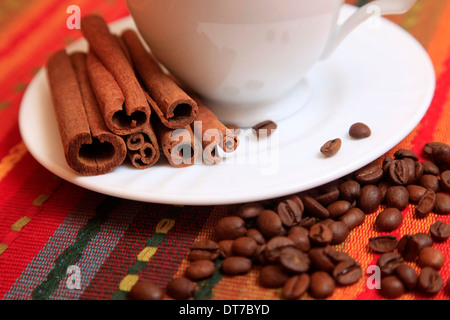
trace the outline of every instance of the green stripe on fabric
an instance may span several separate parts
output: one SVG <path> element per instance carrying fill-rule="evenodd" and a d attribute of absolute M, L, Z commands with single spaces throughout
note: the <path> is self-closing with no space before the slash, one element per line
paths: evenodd
<path fill-rule="evenodd" d="M 48 274 L 45 280 L 35 288 L 31 296 L 33 300 L 45 300 L 49 298 L 58 287 L 61 280 L 63 280 L 66 276 L 66 270 L 71 265 L 75 265 L 82 256 L 84 250 L 89 243 L 99 232 L 103 223 L 107 220 L 108 216 L 118 207 L 120 200 L 112 197 L 107 197 L 96 207 L 94 216 L 78 231 L 75 243 L 69 247 L 56 258 L 54 267 Z"/>
<path fill-rule="evenodd" d="M 212 297 L 212 292 L 214 288 L 221 279 L 222 279 L 223 275 L 220 271 L 220 267 L 223 261 L 223 259 L 216 259 L 215 264 L 216 268 L 214 274 L 209 278 L 205 280 L 198 282 L 198 283 L 200 287 L 195 293 L 193 297 L 194 300 L 210 300 Z"/>
<path fill-rule="evenodd" d="M 145 244 L 145 247 L 156 247 L 161 244 L 164 240 L 168 234 L 155 232 L 156 233 L 152 234 Z M 139 275 L 144 268 L 148 265 L 148 261 L 141 261 L 137 260 L 127 271 L 127 275 Z M 165 213 L 164 218 L 167 219 L 176 219 L 183 209 L 183 207 L 179 206 L 173 206 Z M 128 291 L 120 290 L 120 289 L 111 296 L 110 300 L 125 300 L 128 294 Z"/>

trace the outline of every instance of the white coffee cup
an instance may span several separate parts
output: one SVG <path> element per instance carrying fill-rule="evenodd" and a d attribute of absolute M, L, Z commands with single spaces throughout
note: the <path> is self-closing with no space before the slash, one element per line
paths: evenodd
<path fill-rule="evenodd" d="M 306 101 L 308 93 L 307 84 L 304 80 L 305 75 L 315 63 L 331 54 L 340 42 L 360 23 L 372 16 L 374 10 L 368 10 L 369 6 L 379 8 L 378 14 L 392 14 L 405 13 L 417 0 L 381 0 L 373 1 L 362 7 L 341 26 L 337 26 L 337 18 L 344 0 L 127 0 L 129 10 L 141 35 L 155 56 L 175 77 L 204 98 L 208 106 L 218 113 L 222 121 L 248 127 L 262 119 L 278 120 L 297 110 Z"/>

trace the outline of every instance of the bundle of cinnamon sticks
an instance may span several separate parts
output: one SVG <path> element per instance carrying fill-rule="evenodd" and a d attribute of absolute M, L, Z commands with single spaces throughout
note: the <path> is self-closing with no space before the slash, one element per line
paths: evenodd
<path fill-rule="evenodd" d="M 238 147 L 239 140 L 232 130 L 223 125 L 215 115 L 195 94 L 182 89 L 177 80 L 163 72 L 158 62 L 144 46 L 134 30 L 126 30 L 120 35 L 112 34 L 103 18 L 97 15 L 84 16 L 81 25 L 83 34 L 89 43 L 88 53 L 80 52 L 69 54 L 63 49 L 50 56 L 47 65 L 47 73 L 60 134 L 67 164 L 80 175 L 98 175 L 110 172 L 120 165 L 128 158 L 134 167 L 142 169 L 154 166 L 163 155 L 173 167 L 186 167 L 194 164 L 201 151 L 205 164 L 214 164 L 221 161 L 217 151 L 218 146 L 225 152 L 232 152 Z"/>

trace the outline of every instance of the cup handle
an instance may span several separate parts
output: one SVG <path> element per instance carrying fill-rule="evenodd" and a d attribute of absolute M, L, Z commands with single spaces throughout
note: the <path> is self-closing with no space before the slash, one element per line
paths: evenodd
<path fill-rule="evenodd" d="M 368 3 L 360 8 L 341 25 L 336 28 L 327 45 L 320 59 L 322 60 L 328 58 L 331 54 L 344 39 L 347 35 L 363 22 L 374 16 L 380 17 L 381 15 L 396 14 L 402 14 L 406 12 L 415 4 L 417 0 L 376 0 Z"/>

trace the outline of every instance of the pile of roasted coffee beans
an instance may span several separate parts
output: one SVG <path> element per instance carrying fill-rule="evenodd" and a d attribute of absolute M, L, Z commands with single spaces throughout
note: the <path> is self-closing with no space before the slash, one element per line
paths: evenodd
<path fill-rule="evenodd" d="M 334 292 L 335 288 L 354 284 L 361 278 L 364 272 L 358 262 L 345 252 L 339 250 L 335 247 L 345 241 L 352 230 L 363 223 L 367 215 L 374 214 L 382 207 L 375 220 L 374 229 L 381 235 L 367 239 L 367 249 L 379 255 L 377 262 L 381 275 L 379 291 L 383 297 L 390 299 L 399 297 L 407 291 L 416 291 L 432 296 L 444 288 L 444 280 L 438 272 L 445 262 L 443 254 L 433 246 L 434 243 L 447 241 L 450 236 L 450 225 L 439 220 L 428 227 L 430 232 L 404 235 L 401 239 L 388 233 L 398 228 L 403 222 L 402 211 L 411 204 L 415 211 L 415 219 L 422 219 L 433 212 L 439 215 L 450 215 L 450 148 L 447 144 L 436 142 L 425 144 L 423 151 L 428 160 L 422 162 L 414 151 L 403 149 L 397 150 L 394 155 L 376 161 L 346 177 L 306 192 L 268 201 L 244 204 L 237 209 L 232 216 L 223 217 L 215 226 L 215 239 L 200 241 L 193 244 L 188 255 L 189 264 L 183 277 L 172 279 L 166 287 L 166 294 L 175 299 L 189 299 L 195 293 L 197 286 L 196 282 L 211 277 L 219 264 L 221 273 L 230 276 L 245 274 L 257 268 L 259 272 L 259 285 L 265 288 L 281 288 L 282 299 L 299 299 L 306 293 L 317 299 L 327 298 Z M 133 299 L 162 298 L 164 292 L 150 284 L 137 283 L 128 296 Z"/>

